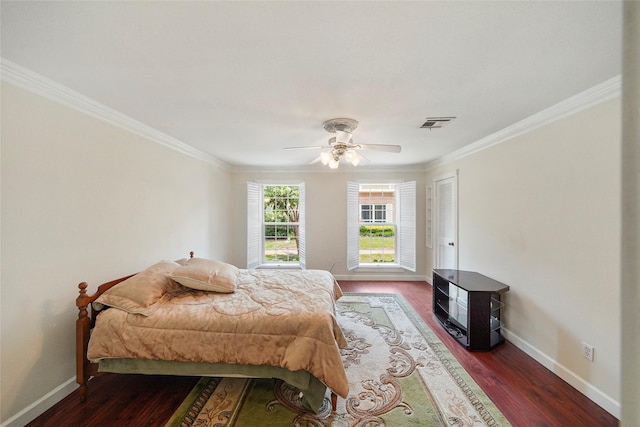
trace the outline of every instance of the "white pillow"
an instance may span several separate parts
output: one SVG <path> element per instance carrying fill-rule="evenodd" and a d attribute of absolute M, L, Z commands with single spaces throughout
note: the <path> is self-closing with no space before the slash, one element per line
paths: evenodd
<path fill-rule="evenodd" d="M 129 313 L 140 314 L 147 316 L 151 315 L 167 299 L 163 297 L 167 291 L 178 289 L 178 286 L 168 276 L 181 265 L 171 261 L 160 261 L 137 274 L 119 283 L 106 291 L 94 301 L 94 307 L 101 309 L 100 304 L 121 309 Z"/>
<path fill-rule="evenodd" d="M 235 291 L 238 278 L 239 270 L 236 266 L 219 261 L 199 258 L 192 258 L 187 261 L 186 264 L 174 270 L 170 276 L 173 280 L 187 287 L 194 289 L 224 293 L 231 293 Z"/>

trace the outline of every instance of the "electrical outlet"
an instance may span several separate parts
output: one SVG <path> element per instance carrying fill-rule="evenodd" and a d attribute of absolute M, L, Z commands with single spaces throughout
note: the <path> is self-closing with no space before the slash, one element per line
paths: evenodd
<path fill-rule="evenodd" d="M 583 354 L 585 358 L 593 362 L 594 360 L 594 347 L 589 344 L 585 343 L 583 343 Z"/>

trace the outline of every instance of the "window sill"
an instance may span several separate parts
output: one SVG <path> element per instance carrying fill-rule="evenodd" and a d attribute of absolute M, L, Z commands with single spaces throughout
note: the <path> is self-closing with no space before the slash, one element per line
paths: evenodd
<path fill-rule="evenodd" d="M 262 264 L 255 268 L 260 269 L 283 269 L 302 270 L 302 268 L 299 263 L 291 263 L 283 264 L 273 263 L 270 263 L 266 264 Z"/>
<path fill-rule="evenodd" d="M 361 264 L 355 268 L 359 271 L 367 272 L 384 270 L 387 271 L 405 271 L 399 264 L 393 263 L 383 263 L 379 264 Z"/>

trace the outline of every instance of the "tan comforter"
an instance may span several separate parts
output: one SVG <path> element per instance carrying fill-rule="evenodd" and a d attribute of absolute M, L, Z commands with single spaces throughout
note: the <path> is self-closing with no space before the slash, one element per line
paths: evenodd
<path fill-rule="evenodd" d="M 329 272 L 318 270 L 290 271 L 284 270 L 240 270 L 236 291 L 229 295 L 181 288 L 173 293 L 168 301 L 148 317 L 111 308 L 99 314 L 89 343 L 88 358 L 93 361 L 105 358 L 125 358 L 278 366 L 293 370 L 307 370 L 338 395 L 347 398 L 348 383 L 339 350 L 346 345 L 346 340 L 334 316 L 334 303 L 341 295 L 341 290 Z"/>

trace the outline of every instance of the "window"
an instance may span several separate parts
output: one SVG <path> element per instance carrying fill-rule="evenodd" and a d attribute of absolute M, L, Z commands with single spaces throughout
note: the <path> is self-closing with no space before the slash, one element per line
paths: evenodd
<path fill-rule="evenodd" d="M 365 204 L 360 206 L 360 210 L 361 214 L 360 218 L 361 222 L 373 223 L 378 222 L 382 223 L 386 222 L 386 213 L 387 205 L 379 205 Z M 392 204 L 388 206 L 392 208 Z"/>
<path fill-rule="evenodd" d="M 401 267 L 415 272 L 415 218 L 416 214 L 415 201 L 415 182 L 399 183 L 368 183 L 348 182 L 348 259 L 347 263 L 349 270 L 359 267 Z"/>
<path fill-rule="evenodd" d="M 294 184 L 266 184 L 249 182 L 247 189 L 248 230 L 247 235 L 247 268 L 254 268 L 259 266 L 268 267 L 296 266 L 305 267 L 304 252 L 304 183 Z"/>

